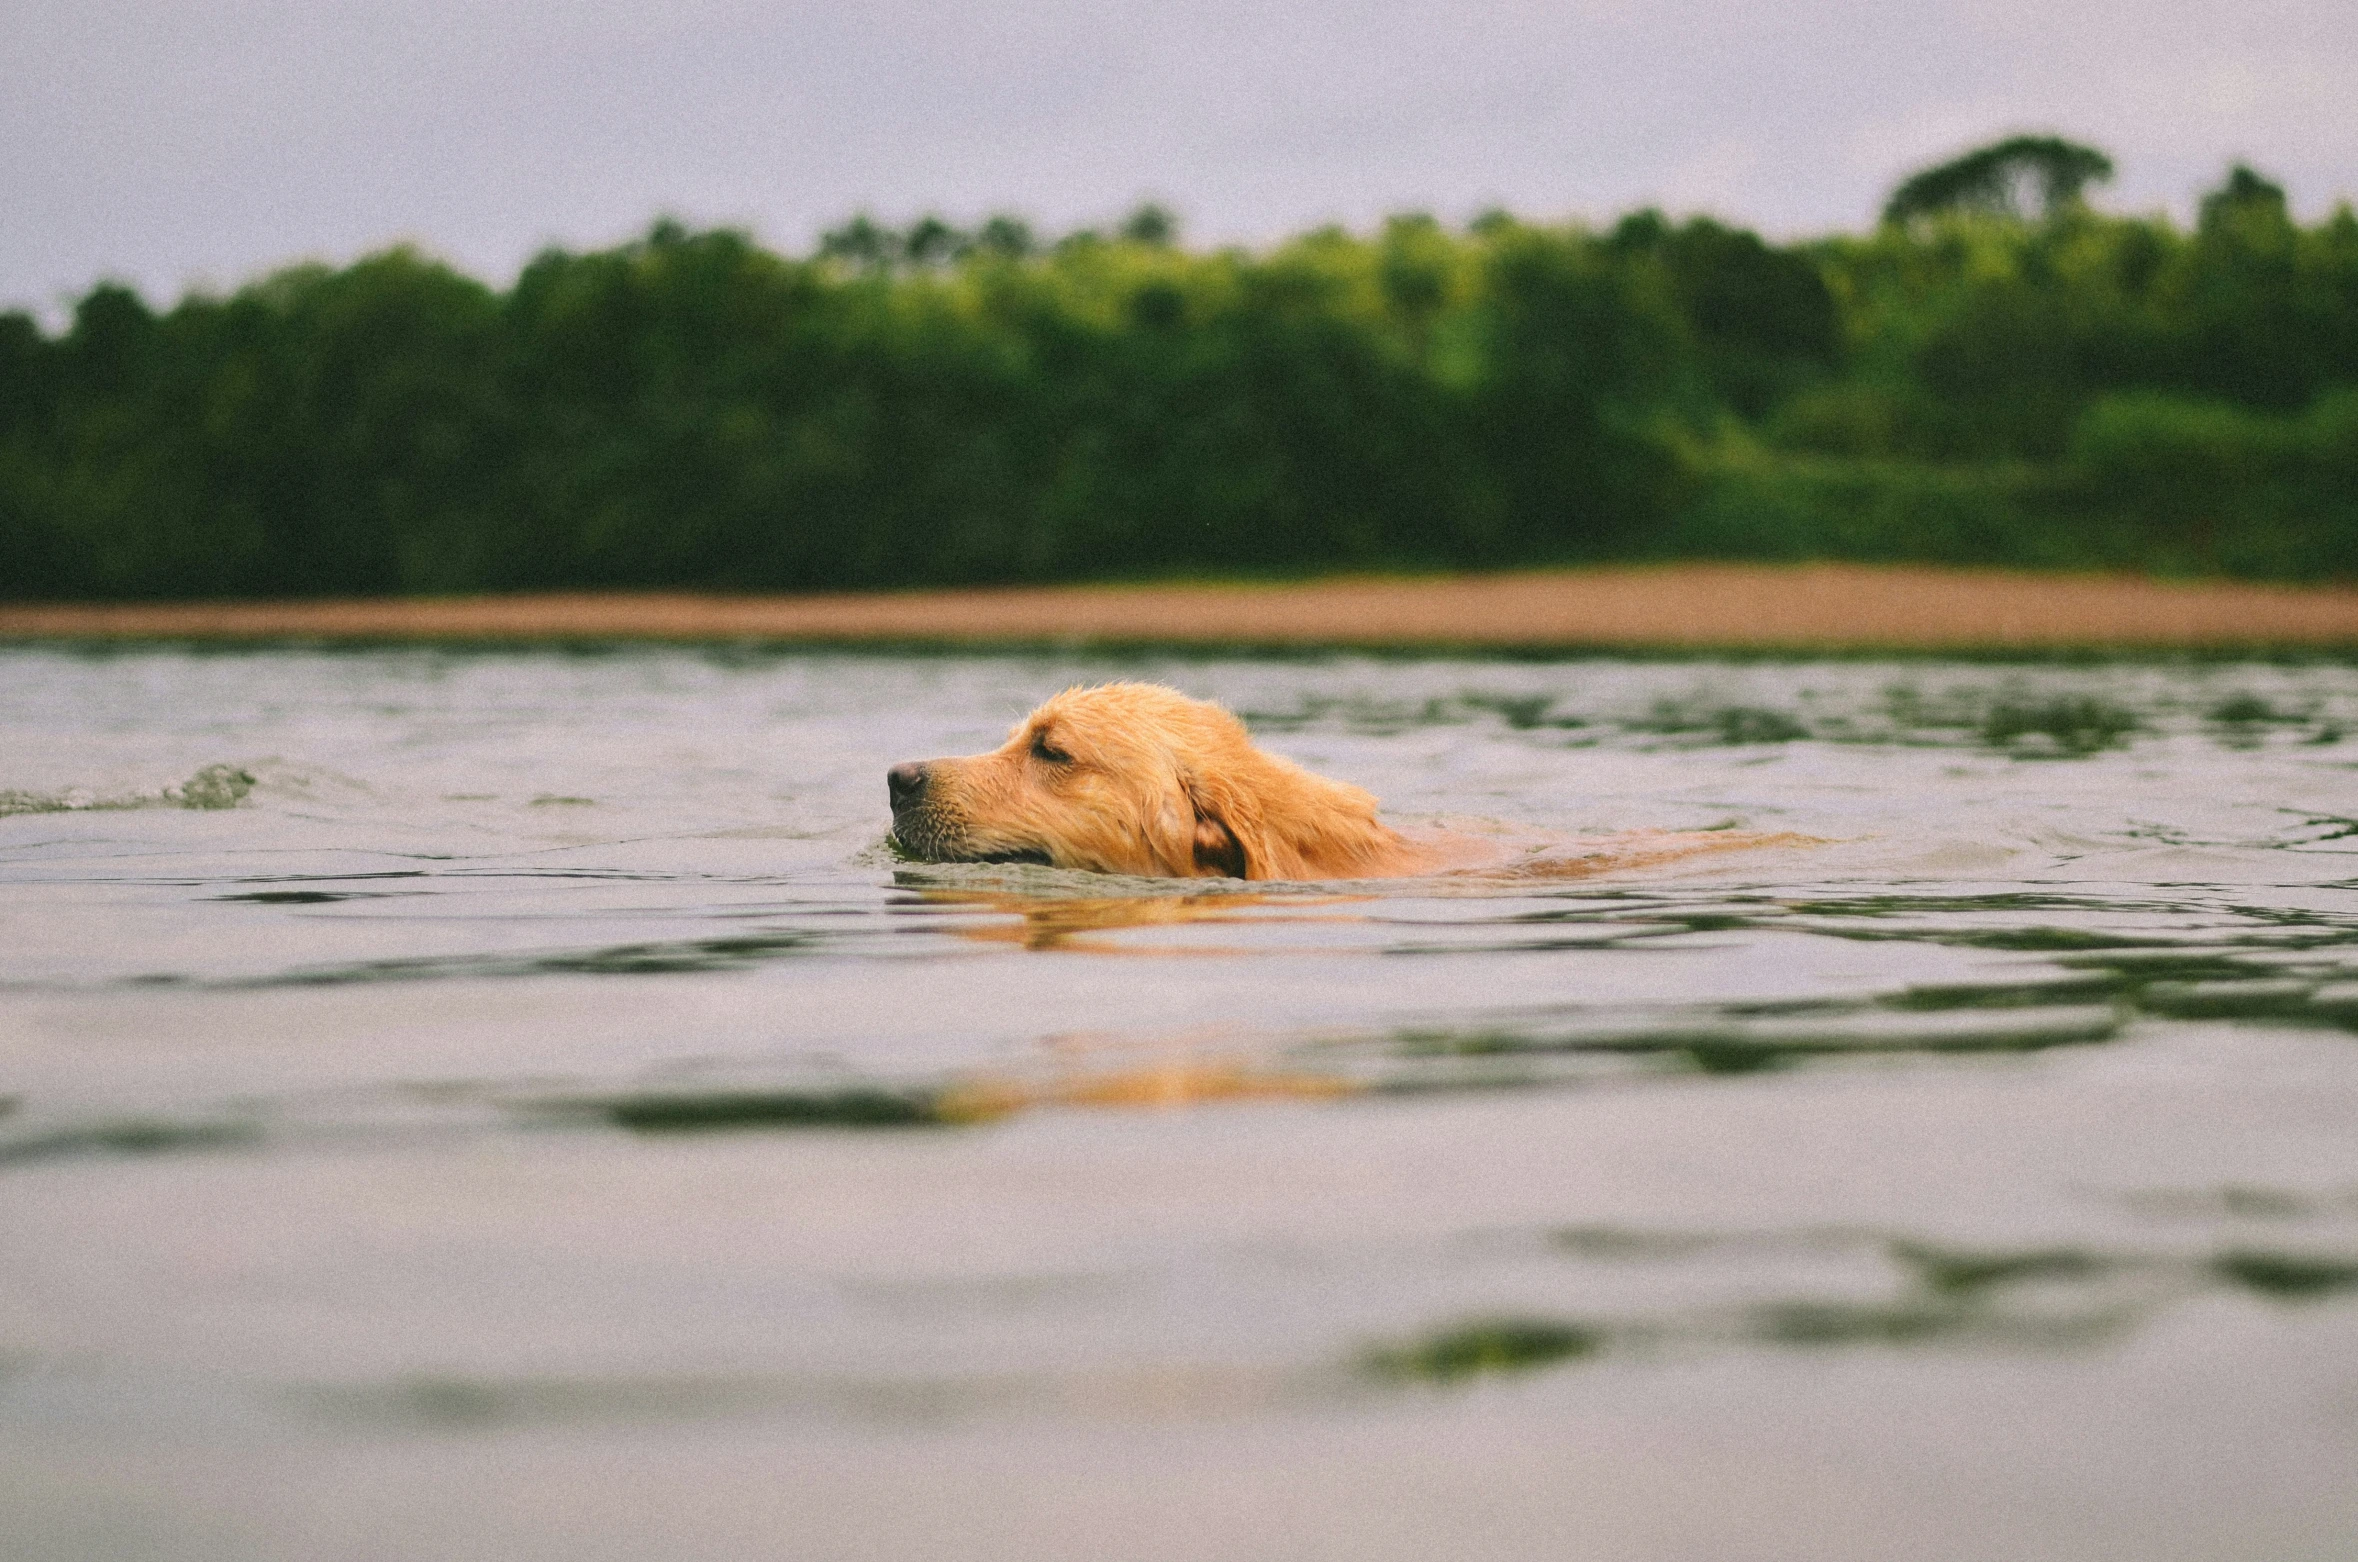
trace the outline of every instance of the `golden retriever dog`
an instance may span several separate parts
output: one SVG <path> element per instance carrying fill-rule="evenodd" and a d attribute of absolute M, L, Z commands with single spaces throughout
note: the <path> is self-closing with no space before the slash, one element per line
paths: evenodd
<path fill-rule="evenodd" d="M 887 773 L 895 845 L 908 856 L 929 861 L 1031 862 L 1111 874 L 1264 880 L 1344 880 L 1500 869 L 1518 876 L 1572 877 L 1656 863 L 1705 851 L 1802 841 L 1801 837 L 1728 832 L 1633 832 L 1584 844 L 1576 856 L 1535 857 L 1531 845 L 1430 831 L 1411 836 L 1382 822 L 1374 796 L 1255 748 L 1240 720 L 1220 707 L 1155 684 L 1128 682 L 1068 689 L 1025 716 L 1002 747 L 981 755 L 898 764 Z"/>
<path fill-rule="evenodd" d="M 1061 867 L 1140 876 L 1300 880 L 1368 878 L 1431 871 L 1443 863 L 1377 819 L 1377 799 L 1359 788 L 1318 776 L 1254 747 L 1241 721 L 1222 708 L 1160 685 L 1131 682 L 1065 690 L 1025 717 L 1001 748 L 983 755 L 898 764 L 887 774 L 895 842 L 910 856 L 936 861 L 1032 861 Z"/>

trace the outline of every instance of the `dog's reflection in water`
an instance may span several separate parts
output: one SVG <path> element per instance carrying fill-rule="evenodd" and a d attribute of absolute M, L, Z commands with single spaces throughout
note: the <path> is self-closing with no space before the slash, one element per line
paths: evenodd
<path fill-rule="evenodd" d="M 1340 885 L 1331 893 L 1308 887 L 1279 893 L 1244 891 L 1090 896 L 1028 893 L 1016 889 L 946 886 L 905 872 L 896 877 L 928 906 L 966 907 L 1004 914 L 1005 919 L 962 920 L 950 930 L 962 938 L 1044 951 L 1064 950 L 1103 953 L 1251 953 L 1247 946 L 1142 945 L 1088 936 L 1131 929 L 1196 924 L 1258 924 L 1365 920 L 1347 907 L 1405 893 L 1444 895 L 1497 894 L 1667 866 L 1703 857 L 1758 848 L 1824 844 L 1814 838 L 1794 834 L 1727 831 L 1686 832 L 1634 831 L 1588 838 L 1535 837 L 1516 846 L 1501 840 L 1496 850 L 1507 859 L 1487 866 L 1444 870 L 1416 880 L 1390 880 L 1379 888 Z"/>
<path fill-rule="evenodd" d="M 1248 1100 L 1330 1100 L 1364 1093 L 1370 1082 L 1328 1067 L 1287 1063 L 1233 1032 L 1198 1032 L 1177 1036 L 1049 1037 L 1037 1065 L 970 1076 L 946 1088 L 934 1106 L 944 1120 L 978 1123 L 1041 1107 L 1159 1109 Z M 921 905 L 951 913 L 948 931 L 963 939 L 1039 952 L 1141 956 L 1266 954 L 1278 952 L 1273 941 L 1126 940 L 1115 935 L 1140 929 L 1359 922 L 1380 893 L 1232 892 L 1073 896 L 934 884 L 903 874 Z M 1654 866 L 1711 851 L 1800 839 L 1649 832 L 1564 844 L 1505 869 L 1434 876 L 1413 886 L 1433 893 L 1511 893 L 1515 889 Z M 1411 888 L 1395 881 L 1390 894 Z"/>
<path fill-rule="evenodd" d="M 1232 1030 L 1214 1027 L 1172 1034 L 1066 1034 L 1045 1038 L 1036 1065 L 967 1076 L 946 1087 L 933 1106 L 944 1120 L 979 1123 L 1042 1107 L 1157 1110 L 1234 1101 L 1319 1101 L 1359 1094 L 1365 1083 L 1335 1072 L 1283 1064 Z M 1360 920 L 1348 907 L 1371 896 L 1239 893 L 1060 896 L 915 883 L 902 876 L 923 905 L 963 913 L 948 930 L 963 939 L 1036 951 L 1157 956 L 1252 953 L 1241 945 L 1135 943 L 1108 936 L 1135 929 L 1270 922 Z"/>
<path fill-rule="evenodd" d="M 1048 896 L 1001 889 L 969 889 L 908 882 L 924 905 L 1002 914 L 997 916 L 959 917 L 947 931 L 974 942 L 1016 945 L 1029 950 L 1111 954 L 1250 953 L 1243 945 L 1147 945 L 1094 936 L 1142 928 L 1282 922 L 1362 920 L 1355 914 L 1338 908 L 1373 898 L 1363 895 L 1222 893 L 1094 896 Z"/>
<path fill-rule="evenodd" d="M 970 1076 L 944 1090 L 935 1105 L 945 1122 L 983 1123 L 1044 1107 L 1131 1110 L 1170 1110 L 1223 1102 L 1330 1101 L 1363 1094 L 1368 1083 L 1336 1072 L 1281 1065 L 1275 1060 L 1222 1050 L 1208 1038 L 1200 1047 L 1182 1049 L 1169 1041 L 1149 1050 L 1132 1041 L 1117 1049 L 1088 1054 L 1066 1045 L 1042 1067 Z"/>

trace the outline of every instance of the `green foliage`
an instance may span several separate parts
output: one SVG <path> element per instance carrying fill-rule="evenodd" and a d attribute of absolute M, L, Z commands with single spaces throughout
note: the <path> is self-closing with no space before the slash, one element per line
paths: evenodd
<path fill-rule="evenodd" d="M 1119 236 L 1130 242 L 1151 246 L 1166 246 L 1177 242 L 1178 224 L 1176 216 L 1167 208 L 1154 201 L 1140 204 L 1124 221 Z"/>
<path fill-rule="evenodd" d="M 2358 221 L 2346 210 L 2303 228 L 2267 179 L 2240 166 L 2203 203 L 2199 226 L 2099 216 L 2057 194 L 2034 222 L 1999 200 L 1958 197 L 1866 234 L 1782 247 L 1718 222 L 1639 212 L 1602 234 L 1488 214 L 1463 231 L 1411 213 L 1364 237 L 1325 229 L 1262 252 L 1185 250 L 1161 208 L 1047 244 L 1011 215 L 967 231 L 935 216 L 895 230 L 860 215 L 800 260 L 667 221 L 616 250 L 543 254 L 498 292 L 408 250 L 275 274 L 226 297 L 190 296 L 161 314 L 123 286 L 95 286 L 60 333 L 0 314 L 0 598 L 91 598 L 420 592 L 618 586 L 817 589 L 1156 576 L 1466 568 L 1671 556 L 1874 559 L 2346 577 L 2358 556 Z M 2015 147 L 2004 167 L 2093 170 L 2050 149 Z"/>
<path fill-rule="evenodd" d="M 2073 431 L 2071 452 L 2089 509 L 2111 509 L 2137 528 L 2141 551 L 2183 568 L 2278 576 L 2313 572 L 2320 558 L 2345 570 L 2358 558 L 2358 387 L 2324 394 L 2301 415 L 2277 415 L 2220 402 L 2135 392 L 2098 400 L 2082 415 Z"/>
<path fill-rule="evenodd" d="M 157 318 L 127 289 L 94 289 L 64 337 L 46 341 L 22 319 L 0 331 L 0 593 L 11 596 L 350 593 L 656 585 L 798 590 L 1224 571 L 1453 567 L 1608 555 L 1660 513 L 1678 468 L 1651 421 L 1683 328 L 1659 292 L 1582 232 L 1511 226 L 1480 242 L 1404 221 L 1374 241 L 1317 233 L 1262 256 L 1177 250 L 1169 214 L 1142 207 L 1118 238 L 1066 241 L 1044 256 L 1020 222 L 998 218 L 973 239 L 932 218 L 896 234 L 863 217 L 827 236 L 810 261 L 783 259 L 730 232 L 694 234 L 668 222 L 616 251 L 539 256 L 503 296 L 401 250 L 337 271 L 298 269 Z"/>
<path fill-rule="evenodd" d="M 2035 214 L 2050 218 L 2078 204 L 2088 183 L 2109 181 L 2115 171 L 2109 157 L 2098 149 L 2056 138 L 2015 135 L 1911 176 L 1894 191 L 1883 212 L 1885 222 L 1900 223 L 1936 214 L 1963 211 L 2021 218 Z"/>
<path fill-rule="evenodd" d="M 1651 208 L 1623 219 L 1613 232 L 1612 247 L 1619 255 L 1653 260 L 1691 332 L 1712 390 L 1740 415 L 1754 419 L 1803 388 L 1821 383 L 1843 358 L 1841 324 L 1834 296 L 1820 267 L 1804 252 L 1772 249 L 1755 234 L 1699 217 L 1676 229 Z"/>

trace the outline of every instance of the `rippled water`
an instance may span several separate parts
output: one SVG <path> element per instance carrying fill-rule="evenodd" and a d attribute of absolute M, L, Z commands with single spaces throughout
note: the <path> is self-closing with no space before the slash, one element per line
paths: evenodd
<path fill-rule="evenodd" d="M 2358 667 L 2306 665 L 917 657 L 697 652 L 76 653 L 0 652 L 0 1552 L 31 1557 L 2347 1557 L 2358 1531 Z M 902 865 L 882 848 L 888 763 L 987 747 L 1044 694 L 1107 676 L 1151 676 L 1232 705 L 1268 746 L 1380 793 L 1393 813 L 1597 836 L 1633 829 L 1791 830 L 1823 841 L 1544 884 L 1172 885 L 1014 867 Z"/>

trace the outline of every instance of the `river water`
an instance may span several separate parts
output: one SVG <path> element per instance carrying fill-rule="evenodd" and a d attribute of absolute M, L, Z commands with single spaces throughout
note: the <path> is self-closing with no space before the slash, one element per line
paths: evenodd
<path fill-rule="evenodd" d="M 19 648 L 0 653 L 0 1544 L 10 1558 L 2137 1558 L 2348 1558 L 2358 1532 L 2358 667 L 2331 664 L 899 656 L 801 652 L 113 651 Z M 1820 840 L 1531 885 L 1179 886 L 1018 867 L 904 865 L 883 847 L 888 764 L 988 747 L 1045 694 L 1109 676 L 1158 678 L 1244 713 L 1263 744 L 1379 793 L 1393 814 L 1598 837 L 1633 829 L 1789 831 Z"/>

